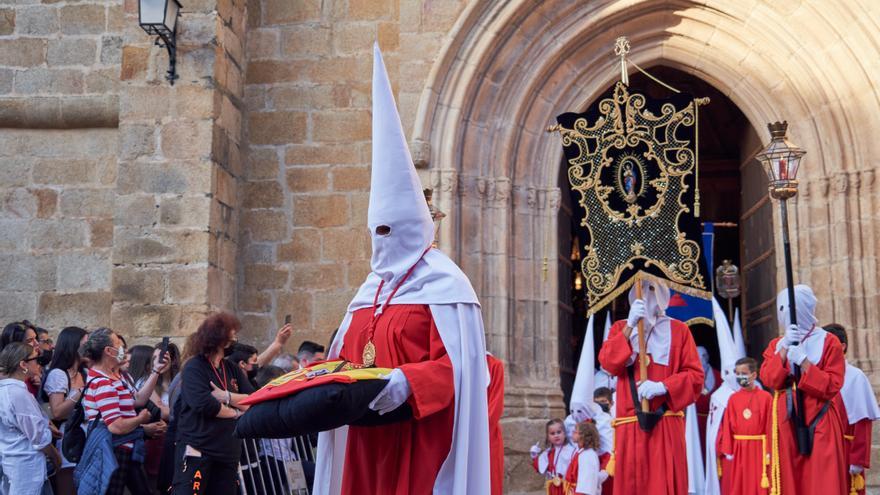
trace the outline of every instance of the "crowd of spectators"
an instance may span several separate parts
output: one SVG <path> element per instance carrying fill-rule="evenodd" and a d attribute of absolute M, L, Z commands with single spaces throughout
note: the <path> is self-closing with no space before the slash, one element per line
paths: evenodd
<path fill-rule="evenodd" d="M 241 443 L 233 434 L 236 419 L 248 408 L 240 402 L 261 386 L 289 371 L 323 360 L 324 347 L 310 341 L 303 342 L 295 355 L 284 351 L 293 329 L 288 325 L 279 329 L 272 343 L 264 350 L 236 341 L 242 325 L 234 315 L 223 313 L 208 316 L 186 340 L 183 351 L 167 339 L 153 345 L 127 345 L 124 336 L 109 328 L 86 329 L 73 326 L 62 329 L 56 335 L 27 321 L 8 323 L 0 335 L 0 495 L 97 495 L 175 493 L 240 494 L 239 460 L 242 454 Z M 269 452 L 264 444 L 252 453 L 266 461 L 281 462 L 298 457 L 288 444 Z"/>

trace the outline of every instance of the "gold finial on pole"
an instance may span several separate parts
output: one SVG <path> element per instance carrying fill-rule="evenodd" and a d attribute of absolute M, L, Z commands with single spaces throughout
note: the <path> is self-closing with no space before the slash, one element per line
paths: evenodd
<path fill-rule="evenodd" d="M 615 40 L 614 53 L 615 55 L 620 57 L 621 82 L 628 87 L 629 84 L 626 57 L 630 50 L 630 44 L 628 40 L 625 36 L 620 36 Z"/>

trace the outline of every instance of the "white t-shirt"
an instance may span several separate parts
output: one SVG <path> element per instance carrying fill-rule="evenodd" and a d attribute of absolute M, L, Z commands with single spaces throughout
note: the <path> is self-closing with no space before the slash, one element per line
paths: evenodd
<path fill-rule="evenodd" d="M 63 393 L 65 398 L 70 397 L 69 382 L 69 377 L 66 371 L 59 368 L 55 368 L 50 371 L 45 379 L 44 390 L 47 396 L 54 393 Z M 61 446 L 61 438 L 55 441 L 56 447 L 62 458 L 62 468 L 76 467 L 76 464 L 69 461 L 64 455 Z"/>
<path fill-rule="evenodd" d="M 45 379 L 44 390 L 47 396 L 53 393 L 64 393 L 66 398 L 68 396 L 69 382 L 69 378 L 65 370 L 56 368 L 49 371 L 48 375 Z"/>

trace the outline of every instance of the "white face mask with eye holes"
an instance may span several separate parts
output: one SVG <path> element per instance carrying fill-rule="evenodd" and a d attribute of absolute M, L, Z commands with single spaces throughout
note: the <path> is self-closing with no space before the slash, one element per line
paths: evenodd
<path fill-rule="evenodd" d="M 421 257 L 434 240 L 434 226 L 420 181 L 411 158 L 401 124 L 393 94 L 380 56 L 376 57 L 373 76 L 372 155 L 371 185 L 368 212 L 368 222 L 372 243 L 371 267 L 373 272 L 392 287 Z"/>

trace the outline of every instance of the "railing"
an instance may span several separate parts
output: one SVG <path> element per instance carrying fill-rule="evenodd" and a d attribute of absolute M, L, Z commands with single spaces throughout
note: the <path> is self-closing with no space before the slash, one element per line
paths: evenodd
<path fill-rule="evenodd" d="M 248 439 L 242 441 L 242 453 L 239 468 L 240 483 L 243 495 L 309 495 L 309 486 L 314 476 L 314 447 L 308 437 L 295 437 L 288 439 Z"/>

